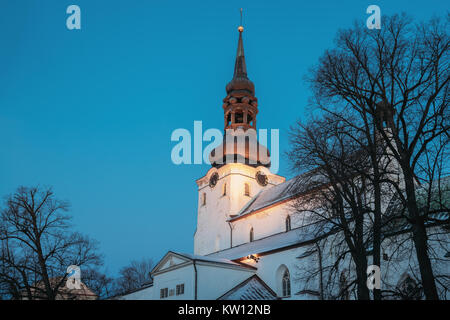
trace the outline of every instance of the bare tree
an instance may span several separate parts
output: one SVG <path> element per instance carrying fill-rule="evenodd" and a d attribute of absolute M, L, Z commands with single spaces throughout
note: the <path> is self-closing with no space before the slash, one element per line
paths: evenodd
<path fill-rule="evenodd" d="M 413 24 L 408 17 L 395 15 L 391 17 L 383 17 L 382 30 L 369 30 L 360 23 L 351 29 L 339 31 L 336 41 L 336 48 L 325 53 L 309 78 L 314 94 L 313 104 L 324 112 L 339 115 L 346 114 L 341 120 L 346 121 L 348 115 L 358 116 L 359 121 L 347 123 L 369 136 L 375 126 L 388 154 L 398 163 L 401 179 L 379 179 L 394 187 L 406 210 L 405 217 L 411 225 L 414 244 L 420 270 L 420 276 L 426 299 L 438 299 L 434 275 L 429 255 L 429 249 L 426 228 L 429 213 L 418 206 L 416 196 L 416 188 L 423 183 L 431 188 L 440 181 L 436 176 L 437 170 L 426 171 L 423 167 L 436 168 L 436 158 L 429 157 L 429 151 L 432 145 L 436 146 L 439 154 L 446 154 L 441 150 L 448 145 L 449 127 L 448 99 L 449 77 L 449 37 L 447 33 L 449 18 L 445 22 L 435 18 L 427 23 Z M 384 131 L 384 123 L 388 129 Z"/>
<path fill-rule="evenodd" d="M 110 296 L 114 293 L 114 279 L 105 273 L 92 268 L 85 270 L 82 274 L 82 279 L 83 283 L 97 295 L 99 299 L 104 299 Z"/>
<path fill-rule="evenodd" d="M 339 244 L 333 244 L 334 255 L 336 258 L 331 269 L 336 271 L 341 261 L 348 261 L 345 256 L 349 255 L 355 267 L 356 279 L 352 284 L 356 285 L 358 299 L 367 301 L 370 297 L 366 283 L 367 257 L 368 242 L 371 238 L 372 228 L 367 228 L 366 216 L 372 211 L 371 206 L 372 198 L 367 196 L 370 192 L 367 182 L 360 173 L 370 171 L 370 161 L 369 156 L 352 137 L 356 138 L 357 132 L 349 132 L 349 128 L 338 117 L 330 116 L 314 120 L 305 125 L 298 123 L 291 131 L 291 142 L 292 150 L 289 155 L 294 169 L 300 172 L 308 172 L 303 176 L 311 178 L 301 182 L 301 184 L 308 184 L 308 188 L 315 191 L 298 198 L 294 203 L 295 210 L 308 215 L 311 222 L 315 223 L 320 233 L 328 229 L 334 233 L 338 232 L 342 237 L 333 237 Z M 345 295 L 347 290 L 343 290 L 340 295 Z M 329 272 L 329 279 L 335 273 Z"/>
<path fill-rule="evenodd" d="M 142 287 L 143 285 L 152 281 L 151 272 L 154 266 L 152 259 L 144 258 L 140 260 L 134 260 L 127 266 L 121 268 L 119 272 L 120 276 L 115 281 L 115 294 L 123 294 L 138 288 Z"/>
<path fill-rule="evenodd" d="M 16 192 L 7 198 L 5 207 L 2 211 L 0 217 L 0 288 L 6 296 L 17 299 L 56 299 L 66 281 L 67 275 L 66 271 L 68 266 L 75 265 L 86 268 L 101 266 L 102 261 L 101 257 L 97 252 L 97 243 L 86 236 L 71 230 L 70 217 L 67 213 L 69 206 L 67 202 L 56 199 L 51 188 L 28 187 L 19 187 Z"/>

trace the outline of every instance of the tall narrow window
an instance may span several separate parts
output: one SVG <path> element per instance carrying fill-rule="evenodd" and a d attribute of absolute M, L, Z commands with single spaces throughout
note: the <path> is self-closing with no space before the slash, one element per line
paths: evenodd
<path fill-rule="evenodd" d="M 289 215 L 286 217 L 285 223 L 286 227 L 286 231 L 290 231 L 291 229 L 291 219 Z"/>
<path fill-rule="evenodd" d="M 244 195 L 246 196 L 250 196 L 250 185 L 247 183 L 245 183 L 244 191 Z"/>
<path fill-rule="evenodd" d="M 250 242 L 253 242 L 254 238 L 254 231 L 253 226 L 250 230 Z"/>
<path fill-rule="evenodd" d="M 205 206 L 206 204 L 206 193 L 203 193 L 202 196 L 202 205 Z"/>
<path fill-rule="evenodd" d="M 225 182 L 223 185 L 223 196 L 225 196 L 227 192 L 227 189 L 226 191 L 227 187 L 227 185 Z"/>
<path fill-rule="evenodd" d="M 290 277 L 289 272 L 290 271 L 286 270 L 285 271 L 282 278 L 282 289 L 283 297 L 286 297 L 291 295 L 290 281 Z"/>

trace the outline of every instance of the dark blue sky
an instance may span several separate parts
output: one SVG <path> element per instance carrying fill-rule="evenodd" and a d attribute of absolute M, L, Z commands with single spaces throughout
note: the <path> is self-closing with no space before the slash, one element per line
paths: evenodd
<path fill-rule="evenodd" d="M 193 131 L 193 120 L 203 120 L 203 129 L 223 127 L 222 99 L 225 95 L 225 85 L 231 79 L 237 44 L 240 6 L 244 8 L 244 43 L 249 77 L 255 84 L 259 103 L 258 128 L 280 128 L 281 153 L 287 150 L 287 129 L 298 119 L 307 116 L 308 89 L 302 80 L 309 67 L 313 66 L 325 49 L 333 46 L 333 39 L 338 29 L 348 27 L 357 19 L 365 23 L 367 5 L 380 5 L 382 14 L 406 12 L 421 21 L 435 15 L 445 15 L 449 7 L 444 0 L 410 1 L 299 1 L 211 1 L 123 0 L 119 1 L 77 0 L 45 0 L 23 1 L 1 0 L 0 8 L 0 197 L 11 193 L 20 185 L 36 185 L 53 186 L 58 198 L 70 200 L 76 228 L 100 241 L 101 251 L 105 254 L 107 270 L 113 273 L 132 259 L 151 257 L 156 261 L 168 250 L 192 252 L 197 210 L 197 194 L 195 180 L 206 173 L 208 165 L 173 166 L 170 156 L 174 143 L 170 141 L 171 132 L 179 127 Z M 82 30 L 70 31 L 66 28 L 66 9 L 72 3 L 81 7 Z M 291 177 L 286 159 L 282 157 L 279 174 Z"/>

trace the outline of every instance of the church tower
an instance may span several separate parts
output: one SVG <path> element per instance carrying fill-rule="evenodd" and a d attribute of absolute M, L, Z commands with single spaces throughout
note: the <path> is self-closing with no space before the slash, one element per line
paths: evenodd
<path fill-rule="evenodd" d="M 258 101 L 255 95 L 255 87 L 253 83 L 248 77 L 244 53 L 243 36 L 244 27 L 238 26 L 239 37 L 233 77 L 226 87 L 227 96 L 223 99 L 224 121 L 224 135 L 222 144 L 213 150 L 210 155 L 211 167 L 203 178 L 197 179 L 198 191 L 198 206 L 197 227 L 194 237 L 194 254 L 205 255 L 233 247 L 233 225 L 227 221 L 240 213 L 238 212 L 261 191 L 277 184 L 284 182 L 286 178 L 270 173 L 270 154 L 266 147 L 258 143 L 256 132 L 256 117 L 258 113 Z"/>

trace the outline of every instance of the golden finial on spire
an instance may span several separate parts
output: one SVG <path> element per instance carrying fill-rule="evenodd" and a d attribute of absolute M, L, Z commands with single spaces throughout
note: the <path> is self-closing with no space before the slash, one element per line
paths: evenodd
<path fill-rule="evenodd" d="M 243 32 L 244 29 L 242 25 L 242 16 L 243 10 L 244 9 L 240 8 L 240 26 L 238 27 L 238 31 L 241 32 Z"/>

